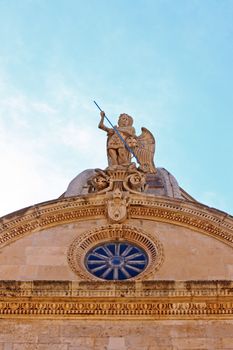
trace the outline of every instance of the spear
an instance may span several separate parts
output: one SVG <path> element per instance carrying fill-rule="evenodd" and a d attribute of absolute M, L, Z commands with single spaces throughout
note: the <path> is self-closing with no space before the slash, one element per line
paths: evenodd
<path fill-rule="evenodd" d="M 138 164 L 140 164 L 137 157 L 134 152 L 130 147 L 122 136 L 117 129 L 111 122 L 107 116 L 105 114 L 104 116 L 108 122 L 114 130 L 120 139 L 124 144 L 126 148 L 132 155 L 136 160 Z M 103 111 L 99 106 L 96 101 L 93 101 L 97 107 L 102 113 Z"/>

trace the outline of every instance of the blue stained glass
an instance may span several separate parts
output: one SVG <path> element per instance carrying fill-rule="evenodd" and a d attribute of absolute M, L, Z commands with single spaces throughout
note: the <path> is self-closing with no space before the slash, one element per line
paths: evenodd
<path fill-rule="evenodd" d="M 115 252 L 115 244 L 110 244 L 109 243 L 108 248 L 114 256 Z"/>
<path fill-rule="evenodd" d="M 148 259 L 147 255 L 142 248 L 128 242 L 107 242 L 109 243 L 104 243 L 95 247 L 88 252 L 86 256 L 85 263 L 87 269 L 90 273 L 99 278 L 106 280 L 124 280 L 129 279 L 136 276 L 142 272 L 146 267 L 148 263 Z"/>

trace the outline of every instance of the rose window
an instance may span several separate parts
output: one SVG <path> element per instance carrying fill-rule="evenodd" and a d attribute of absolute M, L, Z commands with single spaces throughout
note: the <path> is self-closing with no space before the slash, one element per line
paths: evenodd
<path fill-rule="evenodd" d="M 93 275 L 99 278 L 106 280 L 124 280 L 132 278 L 140 274 L 146 268 L 148 263 L 148 259 L 147 255 L 143 249 L 135 245 L 128 242 L 108 242 L 97 246 L 92 249 L 88 252 L 86 256 L 85 263 L 87 270 Z"/>

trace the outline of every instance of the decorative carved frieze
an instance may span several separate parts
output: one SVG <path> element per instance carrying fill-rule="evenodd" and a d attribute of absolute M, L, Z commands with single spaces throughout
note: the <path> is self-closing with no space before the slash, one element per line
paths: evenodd
<path fill-rule="evenodd" d="M 128 215 L 132 218 L 155 221 L 165 222 L 177 225 L 184 226 L 209 235 L 233 247 L 233 218 L 225 213 L 207 207 L 198 203 L 193 203 L 185 201 L 172 199 L 140 194 L 134 194 L 130 193 L 130 205 Z M 81 197 L 73 197 L 40 204 L 12 214 L 0 219 L 0 245 L 3 246 L 27 234 L 51 227 L 72 222 L 94 219 L 101 219 L 106 217 L 106 195 L 91 195 Z"/>
<path fill-rule="evenodd" d="M 0 312 L 1 318 L 63 318 L 114 319 L 123 317 L 127 319 L 193 319 L 233 319 L 233 281 L 197 281 L 175 282 L 171 281 L 145 282 L 97 282 L 81 282 L 77 283 L 57 281 L 24 282 L 0 281 Z"/>
<path fill-rule="evenodd" d="M 233 319 L 233 302 L 186 302 L 160 302 L 156 301 L 146 302 L 139 301 L 135 302 L 130 301 L 120 302 L 114 301 L 110 302 L 103 300 L 96 302 L 92 301 L 70 301 L 64 302 L 60 301 L 56 302 L 52 301 L 24 301 L 12 300 L 8 302 L 0 302 L 0 313 L 1 317 L 26 317 L 30 316 L 35 317 L 52 318 L 57 317 L 61 318 L 65 317 L 78 318 L 114 318 L 118 317 L 131 318 L 135 318 L 168 319 L 216 319 L 219 315 L 221 319 Z"/>

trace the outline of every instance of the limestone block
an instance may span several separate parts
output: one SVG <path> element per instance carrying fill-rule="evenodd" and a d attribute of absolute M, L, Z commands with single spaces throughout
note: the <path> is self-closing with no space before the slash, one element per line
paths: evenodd
<path fill-rule="evenodd" d="M 59 344 L 53 343 L 55 344 L 48 343 L 46 344 L 38 344 L 38 350 L 68 350 L 68 345 L 66 344 Z"/>
<path fill-rule="evenodd" d="M 70 323 L 71 324 L 67 323 L 69 324 L 64 324 L 61 328 L 61 336 L 67 338 L 78 338 L 81 336 L 83 337 L 90 336 L 90 327 L 87 323 L 83 324 L 83 323 L 77 325 Z M 95 323 L 93 324 L 92 322 L 91 327 L 92 336 L 99 335 L 100 335 L 103 328 L 104 327 L 100 325 L 102 324 Z"/>
<path fill-rule="evenodd" d="M 221 338 L 221 348 L 224 349 L 233 349 L 233 332 L 231 337 L 225 337 Z"/>
<path fill-rule="evenodd" d="M 127 350 L 148 350 L 149 349 L 148 346 L 144 345 L 146 346 L 142 346 L 138 347 L 137 346 L 131 347 L 127 347 Z M 159 349 L 158 347 L 157 349 Z"/>
<path fill-rule="evenodd" d="M 4 343 L 6 344 L 1 344 L 0 346 L 0 350 L 13 350 L 13 344 L 11 343 Z"/>
<path fill-rule="evenodd" d="M 98 350 L 107 349 L 107 346 L 109 342 L 109 338 L 104 336 L 100 337 L 96 337 L 94 340 L 94 349 Z"/>
<path fill-rule="evenodd" d="M 220 322 L 216 320 L 209 323 L 207 323 L 203 322 L 203 326 L 206 331 L 206 334 L 207 338 L 211 339 L 222 338 L 231 338 L 233 333 L 233 322 L 225 320 L 227 321 Z"/>
<path fill-rule="evenodd" d="M 147 346 L 152 345 L 153 345 L 155 341 L 155 337 L 147 336 L 145 335 L 147 334 L 142 335 L 134 334 L 131 335 L 126 337 L 126 343 L 127 347 L 132 348 L 138 347 L 142 347 L 145 346 L 145 343 Z"/>
<path fill-rule="evenodd" d="M 40 280 L 42 279 L 47 280 L 51 280 L 55 279 L 60 280 L 71 280 L 75 278 L 77 278 L 68 266 L 38 266 L 37 275 L 35 279 Z"/>
<path fill-rule="evenodd" d="M 61 337 L 59 338 L 61 343 L 64 344 L 68 344 L 70 348 L 71 347 L 75 347 L 92 348 L 94 347 L 95 339 L 95 335 L 91 336 L 90 337 L 90 333 L 89 336 L 79 336 L 65 337 Z"/>
<path fill-rule="evenodd" d="M 172 347 L 174 346 L 165 346 L 157 345 L 154 345 L 150 346 L 146 349 L 149 350 L 177 350 L 179 349 Z M 199 350 L 201 349 L 197 349 L 195 350 Z"/>
<path fill-rule="evenodd" d="M 126 343 L 125 344 L 125 339 L 122 337 L 110 337 L 109 339 L 109 343 L 107 349 L 108 350 L 127 350 Z"/>
<path fill-rule="evenodd" d="M 12 350 L 38 350 L 38 344 L 34 344 L 20 343 L 15 343 L 17 344 L 13 344 L 13 346 Z"/>
<path fill-rule="evenodd" d="M 90 348 L 91 347 L 82 346 L 70 346 L 69 345 L 68 350 L 95 350 L 97 349 L 92 347 Z M 99 349 L 101 350 L 105 350 L 105 348 L 101 348 L 103 349 Z"/>
<path fill-rule="evenodd" d="M 190 337 L 186 338 L 183 338 L 179 337 L 181 338 L 176 338 L 172 339 L 173 346 L 181 350 L 190 349 L 207 349 L 208 344 L 207 343 L 207 339 L 205 338 L 194 338 Z"/>
<path fill-rule="evenodd" d="M 38 274 L 38 269 L 39 267 L 35 265 L 32 266 L 28 265 L 21 265 L 19 270 L 18 277 L 19 278 L 24 281 L 32 280 L 33 277 L 31 276 L 37 276 Z"/>
<path fill-rule="evenodd" d="M 64 344 L 59 344 L 53 343 L 55 344 L 50 343 L 44 344 L 27 344 L 26 342 L 24 343 L 15 343 L 13 346 L 13 350 L 68 350 L 68 345 Z"/>

